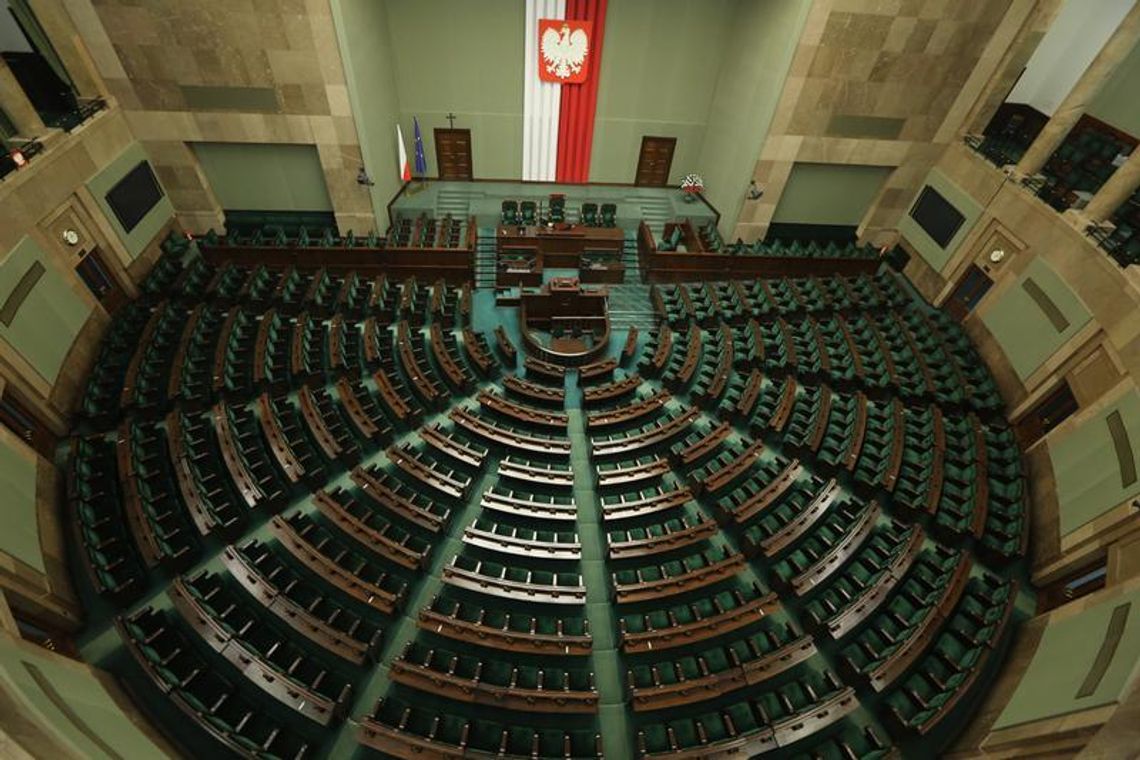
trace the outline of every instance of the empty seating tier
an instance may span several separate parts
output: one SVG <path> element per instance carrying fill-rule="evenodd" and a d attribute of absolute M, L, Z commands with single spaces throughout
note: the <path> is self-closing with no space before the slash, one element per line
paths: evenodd
<path fill-rule="evenodd" d="M 209 264 L 190 251 L 183 262 L 158 268 L 141 299 L 117 311 L 89 377 L 66 471 L 67 514 L 82 593 L 105 599 L 93 613 L 131 656 L 108 657 L 109 666 L 159 725 L 197 756 L 316 757 L 359 743 L 359 752 L 395 757 L 559 759 L 754 757 L 879 758 L 937 754 L 991 685 L 1012 628 L 1028 537 L 1028 493 L 1016 441 L 984 365 L 956 322 L 916 301 L 890 272 L 620 287 L 649 296 L 641 313 L 627 310 L 614 342 L 589 364 L 569 369 L 528 356 L 515 319 L 487 293 L 439 279 L 305 268 Z M 675 219 L 666 225 L 664 256 L 702 246 L 719 258 L 869 262 L 861 248 L 793 243 L 726 244 L 714 227 Z M 475 248 L 475 218 L 396 214 L 388 241 L 372 243 L 421 255 Z M 342 244 L 330 235 L 213 239 L 210 246 L 293 251 Z M 504 225 L 579 213 L 554 197 L 503 204 Z M 582 224 L 614 225 L 616 208 L 585 204 Z"/>

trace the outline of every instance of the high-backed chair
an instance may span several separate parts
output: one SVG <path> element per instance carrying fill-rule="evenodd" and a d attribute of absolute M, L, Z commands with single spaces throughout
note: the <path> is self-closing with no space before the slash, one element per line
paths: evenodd
<path fill-rule="evenodd" d="M 501 220 L 503 225 L 516 225 L 519 223 L 518 210 L 518 202 L 514 200 L 503 200 L 501 206 Z"/>
<path fill-rule="evenodd" d="M 536 202 L 527 200 L 529 201 L 522 201 L 520 206 L 521 216 L 521 223 L 524 225 L 534 225 L 536 222 Z"/>
<path fill-rule="evenodd" d="M 597 226 L 598 220 L 597 214 L 598 210 L 597 204 L 592 202 L 587 202 L 582 204 L 581 209 L 581 223 L 588 226 Z"/>
<path fill-rule="evenodd" d="M 616 204 L 610 203 L 603 203 L 600 208 L 601 214 L 601 226 L 606 227 L 612 227 L 616 226 Z"/>
<path fill-rule="evenodd" d="M 549 203 L 550 217 L 550 221 L 557 224 L 562 224 L 565 220 L 565 196 L 562 194 L 551 194 Z"/>

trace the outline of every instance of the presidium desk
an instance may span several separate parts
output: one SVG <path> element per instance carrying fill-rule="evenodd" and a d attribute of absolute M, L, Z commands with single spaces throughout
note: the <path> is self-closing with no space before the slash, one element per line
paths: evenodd
<path fill-rule="evenodd" d="M 577 268 L 581 254 L 585 251 L 610 251 L 620 253 L 623 245 L 624 234 L 622 229 L 615 227 L 594 227 L 577 224 L 558 224 L 551 226 L 531 226 L 499 225 L 496 231 L 497 247 L 500 252 L 536 252 L 541 255 L 541 265 L 557 268 Z"/>

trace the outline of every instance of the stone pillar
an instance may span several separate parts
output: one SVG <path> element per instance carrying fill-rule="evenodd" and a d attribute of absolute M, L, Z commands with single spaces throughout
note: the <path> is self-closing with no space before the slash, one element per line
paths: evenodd
<path fill-rule="evenodd" d="M 22 137 L 31 138 L 42 136 L 46 130 L 45 125 L 6 62 L 0 59 L 0 105 Z"/>
<path fill-rule="evenodd" d="M 1140 185 L 1140 149 L 1134 149 L 1127 161 L 1116 169 L 1106 182 L 1095 194 L 1083 210 L 1084 216 L 1095 221 L 1101 221 L 1109 217 L 1121 204 L 1125 202 Z"/>
<path fill-rule="evenodd" d="M 1084 113 L 1088 105 L 1111 77 L 1121 62 L 1129 55 L 1140 38 L 1140 3 L 1131 9 L 1060 105 L 1017 165 L 1017 172 L 1024 175 L 1034 175 L 1043 167 Z"/>
<path fill-rule="evenodd" d="M 30 0 L 30 5 L 40 25 L 51 41 L 52 45 L 70 76 L 78 97 L 85 98 L 94 98 L 106 94 L 99 80 L 89 54 L 84 47 L 74 23 L 60 0 Z"/>
<path fill-rule="evenodd" d="M 996 113 L 1016 83 L 1027 63 L 1063 4 L 1063 0 L 1033 0 L 1033 6 L 1025 16 L 1020 29 L 1011 41 L 995 73 L 975 102 L 965 122 L 967 133 L 981 133 Z"/>

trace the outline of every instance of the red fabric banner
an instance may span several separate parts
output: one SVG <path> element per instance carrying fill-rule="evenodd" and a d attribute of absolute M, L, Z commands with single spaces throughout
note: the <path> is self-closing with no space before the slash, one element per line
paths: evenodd
<path fill-rule="evenodd" d="M 607 0 L 566 0 L 566 24 L 592 22 L 592 36 L 589 40 L 587 65 L 583 66 L 585 73 L 580 83 L 572 84 L 567 79 L 562 88 L 559 124 L 556 180 L 562 182 L 588 182 L 596 108 Z M 563 22 L 553 21 L 552 26 Z M 540 72 L 543 63 L 540 59 Z"/>

